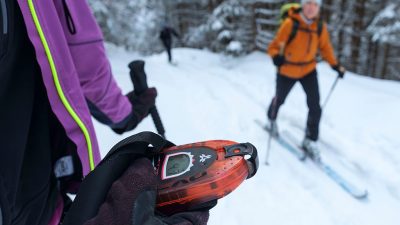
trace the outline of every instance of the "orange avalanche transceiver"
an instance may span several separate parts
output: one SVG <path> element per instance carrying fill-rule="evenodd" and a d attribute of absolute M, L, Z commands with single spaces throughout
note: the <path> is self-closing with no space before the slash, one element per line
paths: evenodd
<path fill-rule="evenodd" d="M 244 180 L 252 177 L 256 174 L 258 167 L 258 159 L 256 147 L 249 143 L 238 143 L 231 141 L 217 140 L 190 144 L 163 149 L 156 165 L 157 172 L 162 182 L 158 188 L 157 203 L 157 210 L 162 213 L 168 215 L 182 211 L 193 210 L 200 208 L 227 195 L 239 186 Z"/>

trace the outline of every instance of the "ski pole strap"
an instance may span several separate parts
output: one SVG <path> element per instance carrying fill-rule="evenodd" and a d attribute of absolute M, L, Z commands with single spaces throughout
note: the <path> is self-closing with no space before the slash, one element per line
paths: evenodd
<path fill-rule="evenodd" d="M 115 145 L 97 167 L 89 174 L 85 177 L 80 186 L 79 191 L 71 207 L 68 211 L 62 224 L 63 225 L 82 225 L 97 214 L 101 205 L 105 200 L 108 193 L 114 181 L 119 178 L 132 162 L 136 159 L 144 156 L 147 157 L 151 157 L 156 155 L 164 148 L 171 147 L 175 145 L 156 134 L 151 132 L 141 132 L 141 133 L 131 136 L 121 141 Z"/>

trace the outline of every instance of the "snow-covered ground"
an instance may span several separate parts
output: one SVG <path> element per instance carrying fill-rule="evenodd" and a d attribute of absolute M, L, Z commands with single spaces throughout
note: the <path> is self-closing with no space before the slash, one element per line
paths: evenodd
<path fill-rule="evenodd" d="M 270 155 L 270 166 L 264 165 L 268 135 L 253 121 L 266 121 L 265 111 L 275 91 L 275 69 L 269 57 L 259 52 L 240 58 L 231 58 L 206 51 L 187 49 L 174 49 L 173 53 L 177 62 L 176 66 L 168 64 L 164 54 L 145 57 L 149 86 L 156 86 L 158 90 L 157 106 L 166 130 L 166 137 L 177 145 L 213 139 L 223 139 L 253 143 L 259 151 L 260 167 L 256 176 L 246 181 L 237 189 L 225 198 L 221 199 L 216 207 L 211 210 L 209 225 L 262 225 L 266 224 L 279 225 L 378 225 L 399 225 L 400 218 L 400 83 L 373 79 L 347 73 L 345 79 L 340 81 L 327 106 L 324 110 L 320 131 L 322 157 L 345 176 L 369 191 L 369 199 L 361 201 L 352 198 L 310 162 L 302 163 L 276 143 L 272 143 L 272 151 Z M 307 111 L 304 92 L 298 83 L 289 96 L 279 115 L 279 129 L 291 132 L 301 141 L 305 124 Z M 108 45 L 108 50 L 116 79 L 126 93 L 133 88 L 129 78 L 127 64 L 140 56 Z M 108 128 L 96 122 L 95 125 L 103 156 L 117 142 L 126 136 L 145 130 L 155 131 L 151 118 L 146 118 L 134 131 L 122 136 L 116 135 Z M 322 63 L 318 65 L 321 99 L 324 100 L 337 74 L 326 64 Z"/>

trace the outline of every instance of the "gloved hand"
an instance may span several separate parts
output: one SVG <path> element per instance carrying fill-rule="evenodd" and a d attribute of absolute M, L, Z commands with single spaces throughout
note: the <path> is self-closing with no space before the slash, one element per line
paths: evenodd
<path fill-rule="evenodd" d="M 116 127 L 112 128 L 115 133 L 121 134 L 127 131 L 129 131 L 133 129 L 137 126 L 139 122 L 149 114 L 149 110 L 155 105 L 155 99 L 157 95 L 157 91 L 156 88 L 148 88 L 148 89 L 139 95 L 136 95 L 133 90 L 127 94 L 127 96 L 132 105 L 132 111 L 128 118 L 120 127 L 116 128 Z"/>
<path fill-rule="evenodd" d="M 279 55 L 277 55 L 273 57 L 273 61 L 274 65 L 278 67 L 282 66 L 285 62 L 285 56 L 283 55 L 277 54 Z"/>
<path fill-rule="evenodd" d="M 205 209 L 199 209 L 196 211 L 181 212 L 168 217 L 161 216 L 155 212 L 156 198 L 156 191 L 159 180 L 149 159 L 145 158 L 140 158 L 135 160 L 123 174 L 122 176 L 113 183 L 108 193 L 105 201 L 101 206 L 96 216 L 83 225 L 165 225 L 203 225 L 207 224 L 209 213 L 209 207 Z"/>
<path fill-rule="evenodd" d="M 334 66 L 332 66 L 332 69 L 336 71 L 337 72 L 339 77 L 342 79 L 343 79 L 346 71 L 344 67 L 339 64 L 338 64 Z"/>

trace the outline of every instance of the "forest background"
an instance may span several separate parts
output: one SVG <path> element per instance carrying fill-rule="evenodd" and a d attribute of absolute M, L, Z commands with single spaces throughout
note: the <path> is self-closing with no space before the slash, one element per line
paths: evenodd
<path fill-rule="evenodd" d="M 102 28 L 106 41 L 146 55 L 161 52 L 163 48 L 158 37 L 158 33 L 163 25 L 168 24 L 177 30 L 181 38 L 175 43 L 175 47 L 185 47 L 203 49 L 222 53 L 236 57 L 240 57 L 255 51 L 265 51 L 279 27 L 279 14 L 280 8 L 283 4 L 296 1 L 270 0 L 148 0 L 139 0 L 135 1 L 125 0 L 89 0 L 95 15 Z M 336 54 L 340 61 L 349 71 L 381 79 L 400 80 L 400 1 L 396 0 L 323 0 L 321 18 L 327 23 Z"/>

